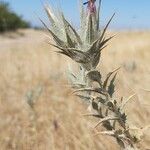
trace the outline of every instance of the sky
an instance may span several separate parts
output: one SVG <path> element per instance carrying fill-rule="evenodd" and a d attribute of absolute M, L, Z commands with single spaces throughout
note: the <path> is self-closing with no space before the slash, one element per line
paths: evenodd
<path fill-rule="evenodd" d="M 114 19 L 111 25 L 111 28 L 118 29 L 150 29 L 150 0 L 102 0 L 101 15 L 101 26 L 103 26 L 112 15 L 115 11 L 116 14 Z M 66 16 L 73 24 L 78 26 L 79 24 L 79 15 L 78 11 L 79 9 L 78 0 L 2 0 L 8 2 L 9 2 L 11 9 L 20 15 L 25 19 L 29 21 L 34 26 L 42 26 L 38 18 L 39 17 L 43 19 L 44 20 L 48 20 L 45 13 L 43 9 L 43 4 L 45 4 L 49 3 L 53 7 L 57 8 L 57 7 L 61 8 L 64 12 Z M 83 0 L 84 3 L 87 0 Z"/>

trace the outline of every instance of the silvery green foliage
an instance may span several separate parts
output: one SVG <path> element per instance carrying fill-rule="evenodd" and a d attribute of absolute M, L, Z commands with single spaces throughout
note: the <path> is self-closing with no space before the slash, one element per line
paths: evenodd
<path fill-rule="evenodd" d="M 87 13 L 84 9 L 82 3 L 82 1 L 80 1 L 81 11 L 80 18 L 80 23 L 81 23 L 80 27 L 80 32 L 78 33 L 69 22 L 65 18 L 63 13 L 59 11 L 60 12 L 54 13 L 49 7 L 45 7 L 46 12 L 49 18 L 50 24 L 51 24 L 50 29 L 43 21 L 43 23 L 53 38 L 55 42 L 55 44 L 50 44 L 59 49 L 58 53 L 64 54 L 65 55 L 69 57 L 79 64 L 79 71 L 84 73 L 81 75 L 84 76 L 85 71 L 89 71 L 95 69 L 98 64 L 100 60 L 101 52 L 106 46 L 106 43 L 113 37 L 105 38 L 105 33 L 107 29 L 107 28 L 111 21 L 114 15 L 111 18 L 104 29 L 101 34 L 99 27 L 99 18 L 100 2 L 99 4 L 97 13 L 92 15 Z M 76 75 L 77 84 L 79 79 L 79 82 L 80 80 L 81 76 Z M 86 85 L 86 81 L 84 81 L 85 86 Z M 74 77 L 73 75 L 73 81 L 74 79 L 75 75 Z M 75 73 L 70 73 L 73 74 Z"/>
<path fill-rule="evenodd" d="M 105 48 L 107 43 L 112 37 L 106 38 L 105 34 L 110 23 L 114 16 L 112 16 L 102 31 L 99 27 L 100 25 L 99 16 L 100 10 L 101 0 L 100 0 L 97 8 L 97 12 L 93 14 L 88 13 L 83 7 L 82 0 L 80 0 L 80 28 L 79 32 L 68 22 L 64 15 L 61 11 L 55 12 L 50 9 L 50 7 L 45 7 L 45 10 L 49 18 L 50 24 L 50 28 L 41 20 L 44 25 L 45 26 L 55 42 L 55 44 L 49 43 L 53 46 L 58 49 L 58 53 L 62 54 L 70 58 L 77 63 L 78 67 L 78 71 L 73 71 L 73 68 L 69 67 L 69 78 L 71 81 L 72 86 L 75 90 L 74 93 L 79 97 L 87 102 L 90 106 L 91 113 L 86 115 L 99 118 L 100 120 L 95 126 L 96 129 L 99 125 L 103 125 L 107 131 L 97 133 L 102 134 L 113 136 L 116 140 L 122 149 L 129 149 L 129 147 L 135 149 L 135 142 L 137 141 L 136 137 L 130 134 L 130 129 L 127 123 L 127 117 L 123 109 L 126 104 L 132 97 L 132 96 L 128 99 L 126 101 L 122 98 L 120 103 L 113 98 L 113 95 L 115 91 L 115 86 L 114 84 L 119 68 L 107 74 L 107 76 L 102 78 L 100 71 L 98 71 L 96 67 L 99 64 L 102 50 Z M 97 83 L 96 85 L 92 83 Z"/>

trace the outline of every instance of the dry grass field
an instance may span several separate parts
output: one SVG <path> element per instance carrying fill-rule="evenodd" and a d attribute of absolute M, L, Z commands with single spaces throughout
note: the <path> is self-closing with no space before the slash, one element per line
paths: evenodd
<path fill-rule="evenodd" d="M 73 96 L 69 87 L 65 73 L 68 63 L 72 62 L 69 58 L 65 58 L 53 52 L 56 50 L 45 42 L 47 38 L 43 31 L 26 30 L 24 31 L 18 31 L 18 33 L 7 33 L 0 36 L 0 150 L 111 150 L 119 150 L 115 140 L 110 137 L 100 135 L 94 136 L 95 131 L 91 130 L 96 122 L 89 117 L 86 118 L 81 115 L 87 113 L 87 106 L 83 103 L 78 98 Z M 121 96 L 128 97 L 132 94 L 136 93 L 136 95 L 131 102 L 129 102 L 126 108 L 129 123 L 133 126 L 142 127 L 150 125 L 150 66 L 150 31 L 124 31 L 120 32 L 115 32 L 116 36 L 109 44 L 107 48 L 103 52 L 101 62 L 99 66 L 104 75 L 118 67 L 121 66 L 122 68 L 119 72 L 116 82 L 116 99 L 120 99 Z M 142 140 L 139 144 L 142 150 L 146 150 L 150 149 L 150 129 L 144 130 L 143 134 L 136 130 L 135 132 L 142 136 Z M 35 102 L 33 109 L 30 107 L 27 102 L 30 98 L 34 98 Z"/>

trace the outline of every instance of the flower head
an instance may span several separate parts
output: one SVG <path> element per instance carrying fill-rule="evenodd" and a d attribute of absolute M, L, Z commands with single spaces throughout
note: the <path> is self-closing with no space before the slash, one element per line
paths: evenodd
<path fill-rule="evenodd" d="M 89 13 L 91 14 L 95 14 L 96 12 L 96 8 L 95 1 L 97 0 L 89 0 L 88 3 L 88 4 L 87 8 Z"/>

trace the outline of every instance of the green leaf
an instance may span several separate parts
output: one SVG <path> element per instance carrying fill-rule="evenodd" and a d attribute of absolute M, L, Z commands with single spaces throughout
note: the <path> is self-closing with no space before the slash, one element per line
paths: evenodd
<path fill-rule="evenodd" d="M 96 97 L 96 101 L 101 102 L 99 103 L 105 104 L 106 100 L 100 97 Z"/>
<path fill-rule="evenodd" d="M 118 138 L 116 138 L 118 143 L 120 146 L 120 147 L 124 149 L 125 148 L 125 144 L 124 143 L 122 139 L 121 141 L 121 139 L 117 137 Z"/>
<path fill-rule="evenodd" d="M 81 45 L 82 45 L 82 41 L 79 35 L 69 22 L 64 18 L 66 17 L 63 17 L 65 23 L 69 28 L 70 26 L 70 28 L 74 34 L 78 43 Z"/>
<path fill-rule="evenodd" d="M 101 86 L 101 75 L 99 71 L 91 71 L 87 73 L 87 76 L 90 80 L 95 81 L 99 83 Z"/>
<path fill-rule="evenodd" d="M 106 39 L 104 38 L 100 44 L 99 42 L 98 49 L 99 50 L 103 49 L 101 48 L 104 47 L 107 42 L 111 40 L 114 36 L 112 36 Z"/>
<path fill-rule="evenodd" d="M 106 96 L 105 93 L 104 94 L 101 88 L 81 88 L 83 89 L 79 89 L 73 92 L 73 93 L 80 92 L 93 92 L 101 94 L 105 96 Z"/>
<path fill-rule="evenodd" d="M 75 95 L 82 99 L 86 101 L 90 101 L 91 97 L 78 94 Z"/>
<path fill-rule="evenodd" d="M 88 15 L 87 29 L 86 34 L 86 40 L 90 45 L 92 43 L 94 39 L 93 36 L 94 33 L 93 26 L 92 16 L 90 15 Z"/>
<path fill-rule="evenodd" d="M 98 110 L 98 104 L 96 102 L 92 101 L 92 105 L 93 109 Z"/>
<path fill-rule="evenodd" d="M 127 117 L 125 113 L 123 113 L 122 115 L 121 113 L 121 118 L 124 123 L 126 123 Z"/>
<path fill-rule="evenodd" d="M 50 22 L 52 25 L 55 24 L 55 21 L 51 15 L 51 11 L 49 7 L 45 6 L 44 8 L 48 17 Z"/>
<path fill-rule="evenodd" d="M 105 91 L 109 80 L 113 73 L 114 73 L 120 69 L 122 67 L 120 67 L 118 68 L 113 71 L 109 73 L 108 73 L 103 85 L 103 89 L 104 87 Z"/>
<path fill-rule="evenodd" d="M 108 22 L 105 27 L 99 40 L 99 44 L 100 43 L 104 36 L 106 32 L 108 27 L 112 20 L 115 15 L 115 13 L 114 13 Z"/>
<path fill-rule="evenodd" d="M 108 102 L 107 105 L 108 106 L 112 108 L 114 107 L 113 103 L 112 102 Z"/>
<path fill-rule="evenodd" d="M 68 24 L 67 24 L 64 16 L 63 13 L 61 14 L 64 25 L 64 29 L 66 37 L 68 47 L 71 48 L 75 48 L 75 43 L 72 39 L 69 33 L 69 29 Z"/>
<path fill-rule="evenodd" d="M 114 82 L 116 78 L 117 73 L 116 73 L 110 82 L 110 83 L 108 87 L 108 92 L 111 98 L 112 98 L 113 95 L 115 91 L 115 87 Z"/>
<path fill-rule="evenodd" d="M 100 60 L 101 52 L 96 53 L 94 56 L 93 54 L 92 67 L 95 69 L 96 68 Z"/>
<path fill-rule="evenodd" d="M 59 49 L 61 51 L 56 51 L 59 53 L 65 55 L 69 57 L 73 60 L 79 63 L 84 64 L 90 62 L 90 58 L 86 53 L 74 48 L 64 48 L 51 43 L 48 43 L 51 45 Z"/>
<path fill-rule="evenodd" d="M 99 2 L 97 14 L 97 32 L 99 30 L 100 18 L 99 19 L 100 15 L 100 11 L 101 5 L 101 0 L 99 0 Z"/>
<path fill-rule="evenodd" d="M 65 46 L 65 43 L 54 34 L 51 29 L 49 29 L 45 23 L 39 18 L 42 23 L 44 26 L 49 32 L 53 38 L 57 45 L 61 46 Z"/>

